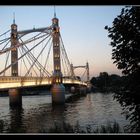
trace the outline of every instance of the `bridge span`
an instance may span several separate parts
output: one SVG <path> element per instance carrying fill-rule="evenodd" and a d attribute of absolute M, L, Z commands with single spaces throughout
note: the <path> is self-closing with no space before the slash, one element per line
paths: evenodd
<path fill-rule="evenodd" d="M 32 87 L 35 86 L 52 85 L 52 77 L 48 78 L 49 77 L 18 77 L 6 76 L 2 76 L 4 77 L 0 77 L 0 90 L 14 88 Z M 72 85 L 76 84 L 75 85 L 77 84 L 83 86 L 87 86 L 87 83 L 79 80 L 75 80 L 70 78 L 63 78 L 62 81 L 63 84 L 74 84 Z"/>
<path fill-rule="evenodd" d="M 9 100 L 10 106 L 22 106 L 22 97 L 20 93 L 20 88 L 25 89 L 23 88 L 42 86 L 51 86 L 52 104 L 65 104 L 65 95 L 66 91 L 65 86 L 68 88 L 76 91 L 76 87 L 81 93 L 80 86 L 83 91 L 89 86 L 89 66 L 88 62 L 83 66 L 74 66 L 70 62 L 67 55 L 62 38 L 60 33 L 59 20 L 56 16 L 56 13 L 54 13 L 54 17 L 52 19 L 52 25 L 47 27 L 41 28 L 36 28 L 20 31 L 19 30 L 14 18 L 13 23 L 11 26 L 11 29 L 0 35 L 0 54 L 1 60 L 5 60 L 0 64 L 0 90 L 8 90 L 9 94 Z M 82 81 L 80 77 L 75 75 L 74 69 L 78 68 L 84 68 L 85 70 L 84 75 L 86 72 L 87 82 Z M 52 51 L 52 60 L 50 65 L 49 60 L 51 49 Z M 7 35 L 11 30 L 9 38 Z"/>

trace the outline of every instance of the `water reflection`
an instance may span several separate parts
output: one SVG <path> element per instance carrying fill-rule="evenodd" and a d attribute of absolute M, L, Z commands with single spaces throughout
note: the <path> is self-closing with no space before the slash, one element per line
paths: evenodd
<path fill-rule="evenodd" d="M 50 115 L 51 115 L 53 122 L 52 126 L 48 129 L 48 132 L 52 132 L 50 131 L 55 132 L 52 130 L 58 131 L 57 129 L 62 129 L 60 130 L 59 131 L 62 131 L 64 122 L 65 122 L 65 116 L 66 106 L 64 105 L 53 105 L 52 107 L 52 111 Z"/>
<path fill-rule="evenodd" d="M 10 117 L 10 123 L 9 127 L 7 131 L 10 133 L 26 132 L 24 131 L 26 130 L 23 126 L 23 119 L 22 121 L 24 112 L 25 111 L 21 108 L 11 108 L 10 111 L 10 115 L 11 119 Z"/>
<path fill-rule="evenodd" d="M 57 120 L 60 121 L 63 119 L 64 119 L 64 111 L 66 110 L 66 106 L 64 105 L 52 105 L 52 115 L 53 119 L 57 121 Z"/>
<path fill-rule="evenodd" d="M 103 124 L 106 124 L 107 120 L 112 121 L 116 120 L 119 124 L 122 127 L 129 123 L 126 121 L 124 116 L 120 115 L 122 111 L 121 108 L 117 102 L 113 101 L 112 94 L 108 94 L 104 95 L 100 93 L 95 93 L 97 94 L 87 94 L 87 96 L 79 98 L 79 100 L 74 100 L 76 101 L 66 103 L 65 106 L 61 105 L 57 106 L 52 105 L 50 101 L 51 101 L 51 97 L 47 95 L 29 96 L 23 97 L 23 108 L 19 109 L 20 108 L 10 109 L 12 108 L 9 109 L 8 103 L 4 102 L 8 99 L 7 98 L 3 99 L 0 98 L 0 102 L 1 102 L 3 107 L 0 111 L 0 120 L 5 120 L 3 121 L 7 122 L 5 128 L 5 132 L 12 133 L 41 133 L 60 132 L 64 132 L 63 129 L 65 126 L 64 127 L 64 123 L 68 123 L 72 126 L 76 125 L 78 121 L 81 127 L 85 127 L 89 124 L 93 127 L 99 126 Z M 56 132 L 56 128 L 58 128 L 57 130 Z"/>

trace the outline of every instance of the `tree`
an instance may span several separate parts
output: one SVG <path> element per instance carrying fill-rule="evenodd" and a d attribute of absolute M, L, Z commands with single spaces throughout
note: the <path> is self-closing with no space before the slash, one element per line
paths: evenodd
<path fill-rule="evenodd" d="M 118 75 L 114 74 L 110 75 L 106 72 L 100 72 L 99 76 L 95 77 L 92 77 L 90 81 L 91 83 L 94 87 L 94 90 L 96 87 L 96 91 L 105 92 L 112 92 L 116 91 L 116 88 L 121 86 L 122 81 L 123 82 L 122 78 Z"/>
<path fill-rule="evenodd" d="M 113 48 L 112 51 L 112 58 L 118 69 L 121 69 L 123 74 L 127 77 L 124 78 L 128 81 L 123 85 L 123 88 L 119 89 L 115 96 L 115 97 L 121 104 L 124 108 L 124 109 L 128 109 L 132 112 L 126 117 L 129 118 L 131 123 L 133 123 L 132 128 L 132 130 L 135 130 L 136 132 L 140 132 L 140 77 L 140 27 L 140 7 L 137 7 L 133 6 L 131 7 L 126 7 L 121 10 L 121 14 L 119 15 L 114 19 L 112 27 L 105 26 L 105 28 L 109 33 L 108 37 L 111 38 L 111 43 L 110 43 Z"/>
<path fill-rule="evenodd" d="M 118 17 L 114 19 L 112 27 L 105 26 L 105 29 L 107 29 L 109 33 L 108 37 L 110 37 L 112 41 L 111 42 L 111 46 L 113 47 L 112 52 L 112 59 L 116 60 L 113 62 L 116 63 L 118 69 L 122 69 L 122 73 L 126 75 L 136 72 L 140 70 L 140 7 L 126 7 L 128 8 L 123 8 L 121 12 L 121 15 L 117 16 Z"/>
<path fill-rule="evenodd" d="M 120 87 L 123 81 L 122 79 L 124 79 L 118 75 L 114 74 L 111 74 L 109 77 L 109 81 L 110 85 L 108 86 L 112 87 L 113 91 L 115 91 L 116 87 Z"/>
<path fill-rule="evenodd" d="M 101 84 L 103 88 L 103 90 L 104 88 L 105 90 L 108 85 L 108 78 L 109 76 L 107 72 L 100 72 L 99 76 L 100 82 L 101 80 Z"/>

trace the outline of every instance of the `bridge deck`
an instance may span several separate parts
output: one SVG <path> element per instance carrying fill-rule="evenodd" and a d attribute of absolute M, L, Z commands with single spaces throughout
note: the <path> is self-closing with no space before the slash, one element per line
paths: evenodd
<path fill-rule="evenodd" d="M 52 83 L 52 78 L 44 77 L 17 77 L 3 76 L 5 77 L 0 77 L 0 89 L 18 88 L 23 87 L 37 86 L 42 85 L 51 85 Z M 77 80 L 75 80 L 68 78 L 63 78 L 63 83 L 66 84 L 76 84 L 83 85 L 87 86 L 87 83 Z"/>

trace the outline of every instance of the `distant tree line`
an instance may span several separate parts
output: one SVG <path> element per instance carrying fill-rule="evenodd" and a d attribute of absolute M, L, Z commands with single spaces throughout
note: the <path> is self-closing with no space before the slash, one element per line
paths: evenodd
<path fill-rule="evenodd" d="M 92 85 L 92 91 L 109 92 L 114 92 L 118 90 L 119 88 L 123 87 L 125 82 L 126 82 L 126 77 L 124 76 L 120 76 L 116 74 L 112 74 L 110 75 L 106 72 L 100 72 L 99 76 L 95 77 L 92 77 L 90 81 Z"/>

